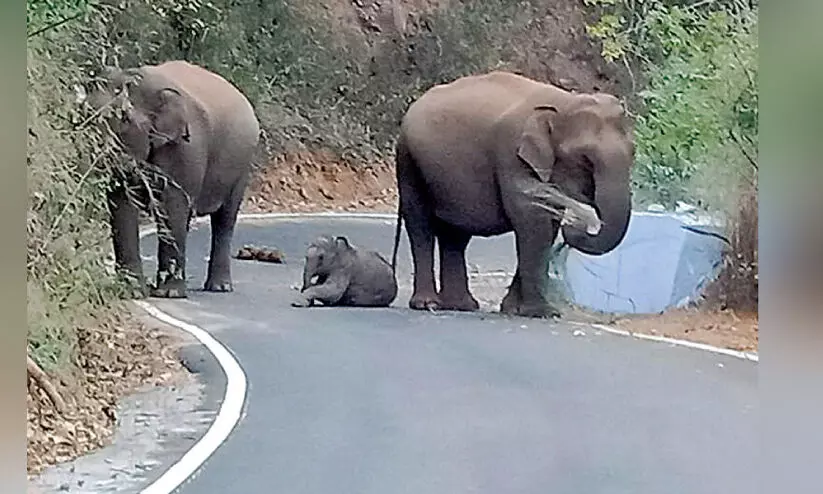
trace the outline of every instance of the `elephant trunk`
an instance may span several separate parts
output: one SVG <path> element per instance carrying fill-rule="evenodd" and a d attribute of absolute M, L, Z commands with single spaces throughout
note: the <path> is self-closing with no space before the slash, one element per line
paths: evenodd
<path fill-rule="evenodd" d="M 316 275 L 318 265 L 317 256 L 307 256 L 306 259 L 303 274 L 303 282 L 301 292 L 305 291 L 307 289 L 311 286 L 313 277 Z"/>
<path fill-rule="evenodd" d="M 631 193 L 629 176 L 631 155 L 620 152 L 618 156 L 599 156 L 593 157 L 595 190 L 594 199 L 594 206 L 602 223 L 602 229 L 595 235 L 590 235 L 578 229 L 564 226 L 562 231 L 565 241 L 572 247 L 586 254 L 593 255 L 603 255 L 616 248 L 625 236 L 631 216 Z"/>

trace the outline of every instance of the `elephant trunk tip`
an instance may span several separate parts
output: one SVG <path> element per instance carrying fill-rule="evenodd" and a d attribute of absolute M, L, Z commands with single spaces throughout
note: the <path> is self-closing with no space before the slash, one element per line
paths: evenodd
<path fill-rule="evenodd" d="M 628 229 L 628 225 L 630 221 L 630 210 L 625 214 L 616 214 L 612 213 L 605 218 L 601 217 L 600 228 L 598 234 L 592 234 L 572 225 L 563 225 L 562 229 L 563 237 L 568 245 L 581 252 L 588 255 L 598 256 L 606 254 L 617 248 L 624 239 Z"/>

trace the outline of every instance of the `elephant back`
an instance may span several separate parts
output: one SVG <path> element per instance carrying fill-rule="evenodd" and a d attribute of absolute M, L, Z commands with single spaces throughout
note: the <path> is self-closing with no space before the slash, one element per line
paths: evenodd
<path fill-rule="evenodd" d="M 259 131 L 259 123 L 249 99 L 236 86 L 220 75 L 197 65 L 185 61 L 175 60 L 155 66 L 149 67 L 149 71 L 165 78 L 180 91 L 188 95 L 196 105 L 200 107 L 213 123 L 218 122 L 222 125 L 226 125 L 238 132 L 257 138 Z"/>

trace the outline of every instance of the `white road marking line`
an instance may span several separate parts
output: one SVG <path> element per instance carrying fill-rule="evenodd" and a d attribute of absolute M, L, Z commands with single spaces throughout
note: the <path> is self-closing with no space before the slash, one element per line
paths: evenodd
<path fill-rule="evenodd" d="M 633 337 L 639 339 L 667 343 L 675 346 L 679 346 L 706 351 L 756 362 L 759 362 L 759 357 L 757 353 L 751 352 L 746 352 L 713 346 L 708 344 L 672 338 L 663 336 L 632 332 L 596 323 L 586 323 L 574 321 L 568 321 L 569 324 L 581 326 L 593 327 L 602 331 L 621 336 Z"/>
<path fill-rule="evenodd" d="M 202 343 L 214 356 L 226 375 L 226 386 L 223 400 L 214 421 L 202 438 L 175 463 L 150 485 L 142 490 L 142 494 L 169 494 L 190 478 L 225 441 L 240 420 L 247 390 L 247 378 L 241 366 L 226 348 L 206 331 L 199 327 L 179 320 L 144 301 L 137 300 L 133 302 L 157 319 L 189 333 Z"/>

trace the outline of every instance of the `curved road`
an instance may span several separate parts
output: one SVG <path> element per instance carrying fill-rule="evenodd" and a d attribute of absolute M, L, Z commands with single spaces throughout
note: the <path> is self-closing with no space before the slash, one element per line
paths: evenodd
<path fill-rule="evenodd" d="M 404 236 L 399 264 L 401 292 L 391 309 L 292 308 L 289 304 L 299 281 L 305 243 L 321 233 L 346 234 L 353 243 L 391 255 L 393 220 L 308 218 L 247 221 L 237 227 L 235 247 L 248 243 L 280 247 L 288 257 L 286 266 L 234 260 L 235 292 L 230 294 L 191 293 L 188 301 L 152 300 L 161 310 L 210 331 L 234 353 L 247 373 L 249 384 L 246 415 L 201 471 L 178 491 L 191 494 L 260 493 L 457 494 L 461 493 L 642 494 L 689 494 L 744 493 L 756 490 L 756 364 L 729 357 L 585 330 L 583 337 L 569 323 L 507 318 L 494 314 L 421 313 L 407 310 L 411 266 L 408 245 Z M 512 236 L 473 240 L 467 257 L 484 272 L 510 271 L 515 262 Z M 191 287 L 202 285 L 209 245 L 208 226 L 197 227 L 190 233 L 189 272 Z M 508 277 L 475 282 L 477 293 L 499 299 Z M 153 256 L 155 241 L 151 236 L 144 239 L 144 255 Z"/>

